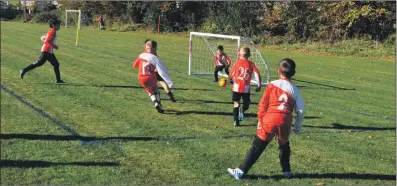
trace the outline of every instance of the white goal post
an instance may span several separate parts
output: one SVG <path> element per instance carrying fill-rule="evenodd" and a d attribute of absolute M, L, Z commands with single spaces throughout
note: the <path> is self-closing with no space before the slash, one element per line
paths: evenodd
<path fill-rule="evenodd" d="M 68 14 L 71 13 L 78 13 L 78 15 L 76 16 L 71 16 L 69 17 L 73 19 L 74 24 L 77 24 L 76 39 L 76 46 L 78 45 L 78 41 L 79 31 L 81 28 L 81 10 L 66 10 L 65 17 L 65 28 L 69 27 L 68 26 Z"/>
<path fill-rule="evenodd" d="M 254 62 L 258 68 L 261 74 L 262 85 L 267 85 L 270 80 L 270 71 L 268 65 L 264 59 L 260 52 L 256 47 L 254 43 L 250 38 L 238 36 L 216 34 L 195 32 L 190 32 L 189 49 L 189 66 L 188 75 L 214 75 L 214 70 L 213 61 L 218 45 L 222 45 L 225 52 L 233 62 L 237 61 L 240 47 L 244 46 L 248 46 L 251 50 L 251 55 L 250 60 Z M 255 78 L 250 82 L 253 84 L 257 84 L 258 82 Z M 227 77 L 226 73 L 219 72 L 218 74 L 222 76 Z"/>

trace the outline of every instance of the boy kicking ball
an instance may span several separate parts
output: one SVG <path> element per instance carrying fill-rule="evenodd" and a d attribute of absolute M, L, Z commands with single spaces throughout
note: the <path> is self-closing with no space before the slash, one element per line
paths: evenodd
<path fill-rule="evenodd" d="M 239 167 L 234 169 L 228 168 L 228 173 L 237 179 L 242 178 L 249 170 L 258 159 L 267 146 L 276 135 L 278 136 L 280 165 L 281 165 L 283 176 L 288 179 L 292 178 L 293 175 L 290 166 L 290 152 L 289 135 L 291 130 L 292 120 L 292 113 L 295 108 L 297 116 L 295 122 L 295 132 L 299 132 L 301 128 L 303 120 L 304 106 L 302 97 L 298 88 L 290 81 L 291 77 L 295 75 L 295 63 L 292 59 L 285 58 L 280 61 L 278 72 L 280 79 L 273 81 L 268 85 L 260 102 L 258 108 L 258 122 L 257 135 L 251 147 L 246 155 L 245 160 Z"/>
<path fill-rule="evenodd" d="M 53 65 L 54 70 L 56 77 L 56 83 L 65 83 L 65 82 L 61 80 L 60 76 L 59 63 L 55 56 L 53 52 L 53 49 L 58 49 L 58 47 L 55 43 L 56 39 L 56 33 L 60 28 L 60 22 L 57 20 L 51 20 L 49 23 L 50 29 L 46 36 L 42 36 L 41 39 L 44 43 L 41 49 L 41 54 L 39 60 L 28 66 L 20 70 L 20 76 L 23 80 L 25 73 L 43 65 L 47 60 Z"/>

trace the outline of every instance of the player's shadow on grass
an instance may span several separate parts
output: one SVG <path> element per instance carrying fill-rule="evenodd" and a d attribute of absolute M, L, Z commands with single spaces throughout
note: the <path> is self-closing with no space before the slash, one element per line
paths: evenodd
<path fill-rule="evenodd" d="M 182 100 L 176 100 L 180 103 L 207 103 L 222 104 L 227 104 L 231 105 L 234 103 L 231 101 L 221 101 L 205 100 L 199 100 L 201 99 L 195 100 L 190 100 L 184 99 Z M 250 102 L 250 104 L 255 105 L 259 104 L 256 102 Z"/>
<path fill-rule="evenodd" d="M 166 111 L 165 109 L 165 114 L 183 115 L 191 114 L 206 115 L 214 115 L 229 116 L 233 116 L 233 113 L 231 112 L 222 112 L 204 111 L 179 111 L 167 109 Z M 255 113 L 246 113 L 245 112 L 244 117 L 257 117 L 257 114 Z"/>
<path fill-rule="evenodd" d="M 358 126 L 353 126 L 345 125 L 337 123 L 332 123 L 331 126 L 320 126 L 304 125 L 303 127 L 315 128 L 332 129 L 337 129 L 354 130 L 372 131 L 394 130 L 396 130 L 396 127 L 368 127 L 362 126 L 364 127 Z"/>
<path fill-rule="evenodd" d="M 355 88 L 349 88 L 341 87 L 330 85 L 319 83 L 308 81 L 300 80 L 293 78 L 291 79 L 294 81 L 295 81 L 307 83 L 311 84 L 318 85 L 331 88 L 341 90 L 355 90 Z M 298 88 L 305 88 L 305 86 L 298 86 Z"/>
<path fill-rule="evenodd" d="M 315 116 L 304 116 L 304 119 L 321 119 L 321 117 Z M 257 124 L 243 124 L 245 123 L 239 125 L 241 126 L 238 127 L 246 127 L 255 126 L 256 128 Z M 305 124 L 304 126 L 306 126 Z"/>
<path fill-rule="evenodd" d="M 302 173 L 304 174 L 294 174 L 294 178 L 293 179 L 341 179 L 352 179 L 373 180 L 396 180 L 396 175 L 375 174 L 367 174 L 347 173 L 335 173 L 315 174 L 308 174 Z M 284 179 L 282 175 L 269 176 L 263 175 L 249 175 L 249 174 L 244 177 L 244 179 L 256 180 L 261 179 L 272 179 L 279 180 Z"/>
<path fill-rule="evenodd" d="M 140 86 L 128 85 L 113 85 L 95 84 L 91 84 L 73 83 L 67 83 L 63 84 L 58 84 L 56 85 L 69 86 L 81 86 L 88 87 L 105 88 L 131 88 L 142 89 L 144 88 Z M 214 91 L 211 89 L 206 89 L 188 88 L 175 88 L 170 90 L 186 90 L 203 91 Z M 162 88 L 160 87 L 159 87 L 160 89 Z"/>
<path fill-rule="evenodd" d="M 43 140 L 66 141 L 80 141 L 84 145 L 94 145 L 103 144 L 109 142 L 132 141 L 181 141 L 185 140 L 206 139 L 225 139 L 234 138 L 253 137 L 256 135 L 252 134 L 233 135 L 221 136 L 196 136 L 174 137 L 125 137 L 121 136 L 111 137 L 89 137 L 70 135 L 51 135 L 29 134 L 0 134 L 0 139 L 5 140 L 14 139 L 37 140 Z"/>
<path fill-rule="evenodd" d="M 14 168 L 12 167 L 19 168 L 37 168 L 55 166 L 65 165 L 68 166 L 120 166 L 120 164 L 116 162 L 51 162 L 47 161 L 31 160 L 0 160 L 0 167 L 5 168 L 5 167 L 10 168 Z"/>

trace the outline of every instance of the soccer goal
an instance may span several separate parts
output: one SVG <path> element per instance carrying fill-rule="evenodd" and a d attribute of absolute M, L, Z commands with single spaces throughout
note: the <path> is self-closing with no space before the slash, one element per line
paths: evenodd
<path fill-rule="evenodd" d="M 262 85 L 269 83 L 270 77 L 270 72 L 269 67 L 265 60 L 258 49 L 256 47 L 254 43 L 250 38 L 238 36 L 225 35 L 205 33 L 195 32 L 190 32 L 189 51 L 189 66 L 188 75 L 213 75 L 214 71 L 213 61 L 218 45 L 223 45 L 225 52 L 234 63 L 238 58 L 238 54 L 240 47 L 247 46 L 251 49 L 251 56 L 249 59 L 255 63 L 257 67 L 261 74 L 262 80 Z M 219 72 L 219 75 L 222 76 L 227 77 L 226 73 Z M 251 83 L 256 84 L 259 82 L 254 78 Z"/>
<path fill-rule="evenodd" d="M 76 47 L 78 44 L 78 39 L 79 31 L 81 28 L 81 10 L 66 10 L 65 19 L 65 28 L 75 26 L 77 27 L 76 36 Z"/>

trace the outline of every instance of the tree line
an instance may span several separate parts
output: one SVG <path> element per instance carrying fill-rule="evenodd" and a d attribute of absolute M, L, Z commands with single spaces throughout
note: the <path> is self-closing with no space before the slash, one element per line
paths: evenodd
<path fill-rule="evenodd" d="M 317 41 L 334 41 L 361 37 L 382 41 L 395 36 L 396 28 L 396 1 L 356 1 L 352 2 L 314 1 L 228 1 L 214 1 L 210 2 L 200 1 L 119 1 L 59 1 L 63 9 L 81 9 L 87 19 L 89 24 L 93 24 L 99 15 L 103 16 L 108 27 L 115 23 L 143 25 L 157 31 L 157 23 L 159 16 L 161 21 L 160 28 L 161 32 L 176 32 L 195 31 L 246 36 L 259 40 L 265 36 L 279 36 L 288 42 Z"/>

